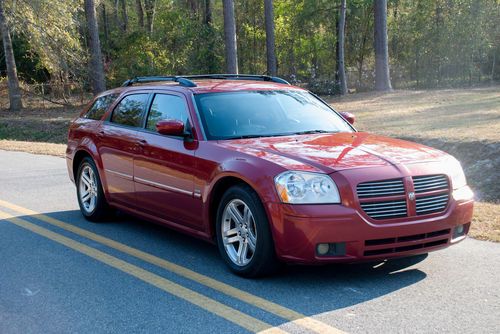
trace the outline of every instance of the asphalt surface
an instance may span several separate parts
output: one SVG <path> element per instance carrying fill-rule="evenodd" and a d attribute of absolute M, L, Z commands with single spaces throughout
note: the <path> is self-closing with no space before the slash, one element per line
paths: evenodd
<path fill-rule="evenodd" d="M 320 332 L 339 330 L 352 333 L 498 333 L 500 326 L 500 244 L 468 239 L 456 246 L 421 257 L 385 262 L 377 266 L 372 264 L 313 267 L 289 266 L 274 277 L 252 280 L 236 277 L 227 270 L 214 246 L 170 230 L 122 214 L 108 222 L 97 224 L 87 223 L 79 213 L 74 186 L 68 179 L 64 160 L 56 157 L 40 156 L 25 153 L 0 151 L 0 217 L 0 263 L 0 333 L 222 333 L 244 333 L 263 324 L 273 330 L 280 329 L 290 333 L 310 332 L 315 328 Z M 134 255 L 137 250 L 179 266 L 169 270 Z M 82 235 L 83 230 L 130 247 L 134 251 L 124 252 L 109 244 Z M 257 302 L 243 300 L 240 295 L 255 296 L 272 306 L 270 311 Z M 286 310 L 304 317 L 293 323 L 278 311 Z M 217 287 L 219 283 L 235 288 L 236 297 Z M 202 277 L 212 278 L 208 284 Z M 67 225 L 55 226 L 54 221 Z"/>

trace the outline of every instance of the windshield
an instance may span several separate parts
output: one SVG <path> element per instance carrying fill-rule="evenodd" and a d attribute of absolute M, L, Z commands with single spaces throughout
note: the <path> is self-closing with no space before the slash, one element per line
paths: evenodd
<path fill-rule="evenodd" d="M 211 93 L 194 95 L 207 138 L 211 140 L 279 136 L 298 134 L 319 133 L 353 132 L 352 127 L 342 118 L 317 98 L 305 91 L 282 90 L 284 91 L 248 91 L 221 93 Z"/>

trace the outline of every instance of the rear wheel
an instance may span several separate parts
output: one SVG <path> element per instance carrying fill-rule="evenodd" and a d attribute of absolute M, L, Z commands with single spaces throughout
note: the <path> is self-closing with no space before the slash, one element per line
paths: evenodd
<path fill-rule="evenodd" d="M 226 191 L 221 200 L 217 214 L 216 232 L 219 250 L 223 258 L 232 271 L 239 275 L 247 277 L 253 277 L 266 275 L 275 271 L 278 267 L 274 250 L 274 246 L 266 213 L 256 193 L 249 186 L 243 185 L 238 185 L 232 187 Z"/>
<path fill-rule="evenodd" d="M 96 222 L 101 220 L 108 216 L 110 212 L 110 208 L 106 201 L 97 169 L 93 160 L 89 157 L 85 157 L 80 164 L 77 174 L 76 184 L 77 190 L 77 195 L 81 213 L 87 220 Z"/>

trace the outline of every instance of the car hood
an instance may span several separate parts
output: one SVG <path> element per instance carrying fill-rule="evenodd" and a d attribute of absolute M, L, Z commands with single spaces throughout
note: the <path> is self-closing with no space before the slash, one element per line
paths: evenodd
<path fill-rule="evenodd" d="M 322 134 L 275 137 L 229 140 L 219 141 L 220 146 L 272 161 L 288 169 L 309 170 L 317 170 L 329 173 L 336 171 L 355 168 L 362 168 L 404 164 L 409 164 L 441 160 L 448 155 L 444 152 L 416 143 L 361 132 L 349 133 Z"/>

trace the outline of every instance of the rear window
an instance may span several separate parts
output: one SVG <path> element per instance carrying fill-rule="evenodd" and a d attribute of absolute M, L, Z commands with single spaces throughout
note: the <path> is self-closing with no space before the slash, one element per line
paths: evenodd
<path fill-rule="evenodd" d="M 115 108 L 110 122 L 118 124 L 135 127 L 140 127 L 143 115 L 145 111 L 148 98 L 148 94 L 132 94 L 134 95 L 129 95 L 122 99 L 119 103 Z"/>
<path fill-rule="evenodd" d="M 95 120 L 101 120 L 103 116 L 112 103 L 113 103 L 118 96 L 118 94 L 111 94 L 97 98 L 86 114 L 85 113 L 84 118 Z"/>

